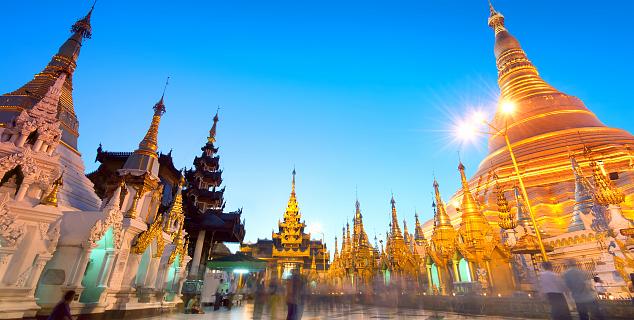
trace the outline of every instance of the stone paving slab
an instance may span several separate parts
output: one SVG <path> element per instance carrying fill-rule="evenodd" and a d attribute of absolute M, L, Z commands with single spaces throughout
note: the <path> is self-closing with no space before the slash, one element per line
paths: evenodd
<path fill-rule="evenodd" d="M 523 318 L 514 318 L 504 317 L 464 315 L 415 309 L 406 309 L 375 307 L 368 307 L 360 305 L 350 306 L 331 309 L 316 309 L 309 306 L 305 308 L 302 320 L 319 320 L 323 319 L 350 320 L 382 320 L 405 319 L 446 320 L 469 319 L 506 320 L 517 320 Z M 151 320 L 176 320 L 185 319 L 214 320 L 248 320 L 253 319 L 253 305 L 249 303 L 245 305 L 235 307 L 230 311 L 223 309 L 217 311 L 213 311 L 209 308 L 205 309 L 206 313 L 197 315 L 185 314 L 172 314 L 142 319 Z M 277 316 L 273 317 L 268 310 L 263 313 L 261 319 L 285 320 L 286 314 L 286 308 L 278 308 Z"/>

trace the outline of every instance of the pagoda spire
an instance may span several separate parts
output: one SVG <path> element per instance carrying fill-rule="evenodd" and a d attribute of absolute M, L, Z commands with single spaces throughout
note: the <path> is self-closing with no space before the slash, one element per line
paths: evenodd
<path fill-rule="evenodd" d="M 334 256 L 333 260 L 338 258 L 339 254 L 338 244 L 338 240 L 336 236 L 335 237 L 335 247 Z"/>
<path fill-rule="evenodd" d="M 341 252 L 342 257 L 347 249 L 346 239 L 345 224 L 342 228 L 342 235 L 341 240 L 342 238 Z"/>
<path fill-rule="evenodd" d="M 352 247 L 352 243 L 351 239 L 350 228 L 349 222 L 346 222 L 346 243 L 349 249 Z"/>
<path fill-rule="evenodd" d="M 422 226 L 419 220 L 419 217 L 416 211 L 415 213 L 415 225 L 414 240 L 417 241 L 425 240 L 424 233 L 422 229 Z"/>
<path fill-rule="evenodd" d="M 218 114 L 219 110 L 219 108 L 218 108 L 215 115 L 213 119 L 213 124 L 209 132 L 209 135 L 207 139 L 209 144 L 210 142 L 212 145 L 215 141 L 216 143 L 216 137 L 217 123 L 219 120 Z"/>
<path fill-rule="evenodd" d="M 158 149 L 158 133 L 160 121 L 162 116 L 166 110 L 164 102 L 164 97 L 165 91 L 169 81 L 169 76 L 166 81 L 162 96 L 159 101 L 155 104 L 153 108 L 154 112 L 152 119 L 151 124 L 143 140 L 139 143 L 139 147 L 136 152 L 143 153 L 157 158 L 156 153 Z"/>
<path fill-rule="evenodd" d="M 406 220 L 407 219 L 403 219 L 403 234 L 404 240 L 406 244 L 409 244 L 410 240 L 410 235 L 408 231 Z"/>
<path fill-rule="evenodd" d="M 157 142 L 160 120 L 165 111 L 164 97 L 165 89 L 164 87 L 163 93 L 159 101 L 153 107 L 154 112 L 150 126 L 144 137 L 139 144 L 139 147 L 127 159 L 123 167 L 124 170 L 139 170 L 151 173 L 154 177 L 158 177 L 159 166 L 157 153 L 158 147 L 158 140 Z M 165 85 L 167 87 L 167 80 Z"/>
<path fill-rule="evenodd" d="M 494 52 L 497 60 L 498 72 L 498 83 L 501 90 L 501 99 L 515 102 L 536 95 L 559 93 L 558 91 L 545 82 L 539 75 L 538 71 L 527 57 L 521 46 L 516 38 L 510 34 L 505 26 L 505 19 L 503 15 L 494 9 L 491 3 L 489 2 L 490 15 L 488 19 L 488 25 L 494 30 L 495 40 Z"/>
<path fill-rule="evenodd" d="M 492 6 L 489 1 L 489 10 L 488 25 L 493 29 L 495 37 L 494 51 L 498 75 L 498 85 L 500 89 L 500 99 L 498 111 L 493 120 L 493 126 L 499 128 L 508 128 L 507 136 L 512 144 L 525 139 L 547 133 L 572 128 L 595 127 L 604 127 L 600 120 L 578 99 L 561 92 L 542 79 L 537 69 L 529 59 L 519 42 L 508 30 L 505 24 L 505 17 Z M 501 135 L 492 135 L 489 141 L 489 151 L 493 152 L 505 147 L 505 138 Z M 513 106 L 513 114 L 505 113 L 509 105 Z"/>
<path fill-rule="evenodd" d="M 83 40 L 92 36 L 91 17 L 94 8 L 94 4 L 88 13 L 71 26 L 71 35 L 59 48 L 57 52 L 43 70 L 35 75 L 33 79 L 14 91 L 0 96 L 0 104 L 5 108 L 1 113 L 7 112 L 17 115 L 23 110 L 30 109 L 43 98 L 60 77 L 65 77 L 59 93 L 59 98 L 55 101 L 56 111 L 56 116 L 63 124 L 61 138 L 65 145 L 77 150 L 78 128 L 78 121 L 74 109 L 72 93 L 73 89 L 72 80 L 74 71 L 77 66 L 77 61 Z M 3 119 L 12 120 L 13 116 L 2 116 Z"/>
<path fill-rule="evenodd" d="M 435 201 L 433 205 L 435 209 L 436 213 L 434 219 L 435 217 L 435 227 L 444 226 L 451 226 L 451 220 L 449 216 L 446 211 L 446 209 L 441 197 L 439 190 L 439 185 L 436 179 L 434 179 L 433 185 L 435 193 Z"/>
<path fill-rule="evenodd" d="M 295 169 L 293 169 L 292 174 L 292 187 L 290 196 L 287 205 L 287 207 L 284 219 L 286 220 L 289 219 L 296 219 L 298 222 L 301 217 L 298 206 L 295 189 L 295 179 L 296 173 Z"/>
<path fill-rule="evenodd" d="M 391 223 L 391 234 L 392 238 L 399 239 L 403 239 L 403 236 L 400 229 L 397 216 L 397 211 L 395 206 L 395 202 L 393 194 L 392 193 L 391 202 L 391 214 L 392 218 Z"/>
<path fill-rule="evenodd" d="M 461 206 L 462 216 L 462 224 L 473 223 L 475 224 L 488 223 L 485 218 L 480 209 L 479 206 L 470 190 L 466 177 L 465 171 L 465 167 L 460 161 L 458 168 L 461 177 L 461 181 L 463 194 Z"/>

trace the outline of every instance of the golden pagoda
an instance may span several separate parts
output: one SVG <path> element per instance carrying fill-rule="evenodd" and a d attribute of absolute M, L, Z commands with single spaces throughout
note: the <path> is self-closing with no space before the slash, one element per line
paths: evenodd
<path fill-rule="evenodd" d="M 494 51 L 496 59 L 500 97 L 499 108 L 492 121 L 494 126 L 501 130 L 508 129 L 507 133 L 519 166 L 539 227 L 546 235 L 556 236 L 568 231 L 568 223 L 572 218 L 574 202 L 574 177 L 570 175 L 569 154 L 582 153 L 589 147 L 600 157 L 607 173 L 618 173 L 619 179 L 613 182 L 622 187 L 626 196 L 623 208 L 626 212 L 631 210 L 632 202 L 633 185 L 630 181 L 631 161 L 634 157 L 631 152 L 634 141 L 634 137 L 624 130 L 607 127 L 577 98 L 558 91 L 543 80 L 515 37 L 506 28 L 504 16 L 491 7 L 488 23 L 494 31 L 495 37 Z M 501 183 L 511 182 L 516 183 L 513 166 L 502 134 L 493 134 L 489 140 L 489 154 L 481 161 L 479 169 L 469 182 L 470 187 L 476 187 L 478 181 L 493 172 L 497 174 Z M 485 183 L 474 189 L 478 197 L 488 194 L 483 204 L 487 207 L 484 214 L 491 219 L 498 213 L 486 206 L 495 202 L 493 192 L 486 192 L 494 188 L 494 183 Z M 513 104 L 515 110 L 512 115 L 505 114 L 502 109 L 507 102 Z M 591 159 L 578 159 L 580 168 L 589 166 Z M 454 208 L 450 208 L 450 215 L 457 215 Z"/>
<path fill-rule="evenodd" d="M 390 278 L 395 277 L 401 280 L 407 279 L 417 281 L 419 274 L 419 267 L 410 248 L 406 244 L 398 222 L 397 212 L 394 198 L 392 195 L 391 202 L 391 220 L 390 227 L 391 229 L 386 240 L 385 255 L 385 261 L 384 265 L 388 268 L 384 270 L 388 284 Z"/>
<path fill-rule="evenodd" d="M 491 291 L 498 293 L 509 293 L 514 289 L 513 278 L 509 263 L 510 255 L 508 248 L 502 245 L 501 239 L 481 211 L 480 206 L 472 195 L 467 182 L 464 165 L 460 163 L 458 167 L 460 173 L 463 192 L 461 207 L 461 220 L 456 240 L 456 246 L 459 253 L 469 264 L 472 279 L 476 279 L 484 292 Z M 454 270 L 457 271 L 457 264 L 454 262 Z"/>
<path fill-rule="evenodd" d="M 440 194 L 438 182 L 434 179 L 433 185 L 435 193 L 435 200 L 432 205 L 434 209 L 433 231 L 428 248 L 426 263 L 428 282 L 428 292 L 435 293 L 446 294 L 449 288 L 450 276 L 449 265 L 453 262 L 456 252 L 455 240 L 456 236 L 456 232 L 446 211 L 445 206 Z"/>
<path fill-rule="evenodd" d="M 354 288 L 355 292 L 368 290 L 370 283 L 374 277 L 377 267 L 376 262 L 378 257 L 369 241 L 368 237 L 363 225 L 363 219 L 358 198 L 355 203 L 355 213 L 353 221 L 352 235 L 350 235 L 350 230 L 348 222 L 342 230 L 342 240 L 343 238 L 341 255 L 335 247 L 335 254 L 329 275 L 331 282 L 340 288 Z M 335 246 L 337 246 L 337 240 L 335 237 Z"/>
<path fill-rule="evenodd" d="M 446 209 L 450 218 L 461 225 L 463 240 L 479 239 L 486 236 L 477 236 L 486 226 L 483 221 L 496 222 L 501 219 L 510 220 L 513 215 L 517 217 L 520 234 L 534 234 L 535 229 L 540 230 L 544 244 L 554 246 L 549 258 L 559 269 L 565 259 L 573 257 L 568 248 L 574 244 L 583 251 L 579 263 L 615 288 L 621 288 L 624 280 L 614 278 L 614 263 L 606 260 L 606 248 L 612 240 L 606 239 L 605 232 L 595 228 L 581 228 L 582 219 L 593 220 L 594 226 L 609 225 L 611 230 L 626 229 L 632 224 L 623 218 L 633 217 L 634 185 L 632 178 L 634 137 L 627 131 L 605 126 L 578 98 L 559 91 L 542 79 L 518 41 L 508 30 L 504 16 L 491 6 L 488 24 L 493 30 L 495 37 L 494 47 L 500 92 L 500 98 L 497 111 L 492 120 L 492 125 L 501 131 L 492 133 L 488 144 L 489 154 L 482 160 L 476 173 L 452 196 Z M 576 158 L 575 167 L 601 173 L 595 180 L 598 184 L 592 187 L 593 200 L 601 205 L 600 210 L 606 210 L 605 221 L 598 222 L 594 213 L 578 215 L 579 202 L 575 194 L 576 176 L 570 172 L 570 155 L 584 155 Z M 519 185 L 505 140 L 505 133 L 511 145 L 528 195 L 526 200 L 516 192 L 517 207 L 500 210 L 495 184 Z M 462 248 L 460 252 L 468 256 L 474 261 L 485 261 L 483 253 Z M 525 205 L 530 202 L 537 226 L 533 225 Z M 428 232 L 436 228 L 430 220 L 422 227 Z M 468 189 L 478 201 L 475 205 L 465 193 Z M 493 287 L 497 284 L 498 271 L 492 270 L 487 274 L 494 274 Z M 610 190 L 610 184 L 622 192 L 623 198 Z M 491 234 L 498 234 L 498 226 L 494 224 Z M 460 206 L 455 205 L 460 199 L 464 200 Z M 513 106 L 513 112 L 508 114 L 509 106 Z M 490 179 L 494 172 L 498 179 Z M 615 221 L 620 221 L 620 227 L 616 227 Z M 596 243 L 605 243 L 603 249 Z M 476 208 L 482 215 L 475 214 Z M 490 260 L 490 268 L 495 264 Z"/>
<path fill-rule="evenodd" d="M 311 234 L 305 232 L 306 225 L 302 218 L 298 204 L 295 187 L 296 170 L 292 171 L 292 188 L 285 212 L 282 220 L 278 222 L 278 232 L 272 232 L 272 239 L 260 239 L 255 243 L 248 243 L 242 244 L 240 250 L 244 253 L 269 262 L 266 272 L 266 278 L 280 280 L 291 274 L 291 270 L 297 270 L 307 276 L 311 275 L 311 270 L 314 263 L 314 271 L 325 275 L 330 259 L 330 255 L 324 243 L 320 240 L 311 240 Z"/>

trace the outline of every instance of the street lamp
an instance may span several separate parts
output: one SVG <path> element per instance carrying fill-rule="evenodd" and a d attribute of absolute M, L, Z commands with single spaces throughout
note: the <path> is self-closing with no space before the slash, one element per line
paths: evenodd
<path fill-rule="evenodd" d="M 537 238 L 543 261 L 548 261 L 548 259 L 539 228 L 537 226 L 536 220 L 532 209 L 524 183 L 520 173 L 519 169 L 508 135 L 508 125 L 505 126 L 504 130 L 500 130 L 487 121 L 486 116 L 481 112 L 475 112 L 473 115 L 472 121 L 467 121 L 462 123 L 456 127 L 456 133 L 460 138 L 465 139 L 473 136 L 473 134 L 479 132 L 490 135 L 499 135 L 503 136 L 514 167 L 516 177 L 519 183 L 521 192 L 526 204 L 531 221 L 534 227 L 535 233 Z M 504 115 L 511 115 L 515 110 L 516 104 L 508 99 L 501 102 L 500 109 Z M 482 132 L 477 129 L 477 125 L 481 123 L 486 125 L 491 131 Z"/>

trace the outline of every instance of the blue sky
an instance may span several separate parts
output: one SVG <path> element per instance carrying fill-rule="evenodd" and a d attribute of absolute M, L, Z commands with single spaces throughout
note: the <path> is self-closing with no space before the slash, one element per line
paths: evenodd
<path fill-rule="evenodd" d="M 432 174 L 436 174 L 446 198 L 458 188 L 458 149 L 470 175 L 486 153 L 486 138 L 480 138 L 475 146 L 463 147 L 451 141 L 451 119 L 477 105 L 492 108 L 498 95 L 492 33 L 487 25 L 488 9 L 486 1 L 128 1 L 101 0 L 93 13 L 93 38 L 85 42 L 74 78 L 75 107 L 80 123 L 79 147 L 89 171 L 95 169 L 94 157 L 100 141 L 106 150 L 133 151 L 149 125 L 152 106 L 160 96 L 166 76 L 171 76 L 159 138 L 160 149 L 165 152 L 172 148 L 176 166 L 189 166 L 203 144 L 217 106 L 221 105 L 218 135 L 228 209 L 243 207 L 247 225 L 247 240 L 268 237 L 284 210 L 289 194 L 292 167 L 296 166 L 298 201 L 308 225 L 321 225 L 331 246 L 343 223 L 353 214 L 356 187 L 369 236 L 385 233 L 390 215 L 389 193 L 394 192 L 400 219 L 407 218 L 412 231 L 415 208 L 423 220 L 431 218 Z M 608 125 L 632 131 L 631 83 L 633 50 L 632 1 L 526 1 L 498 0 L 493 3 L 505 15 L 507 28 L 517 37 L 545 80 L 562 91 L 578 97 Z M 25 1 L 0 2 L 3 19 L 0 93 L 14 90 L 43 68 L 69 34 L 69 27 L 89 9 L 90 1 Z"/>

